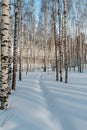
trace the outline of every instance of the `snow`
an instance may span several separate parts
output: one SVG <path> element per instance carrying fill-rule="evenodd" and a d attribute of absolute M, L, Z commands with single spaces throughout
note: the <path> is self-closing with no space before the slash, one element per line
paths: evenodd
<path fill-rule="evenodd" d="M 68 84 L 62 83 L 55 81 L 55 72 L 50 71 L 45 73 L 41 71 L 40 72 L 36 71 L 37 72 L 29 72 L 27 76 L 25 72 L 23 72 L 23 80 L 22 82 L 18 81 L 18 76 L 17 79 L 17 88 L 15 92 L 12 92 L 12 95 L 10 95 L 9 100 L 9 105 L 8 110 L 4 111 L 0 110 L 0 130 L 87 130 L 87 73 L 69 72 L 69 75 Z"/>

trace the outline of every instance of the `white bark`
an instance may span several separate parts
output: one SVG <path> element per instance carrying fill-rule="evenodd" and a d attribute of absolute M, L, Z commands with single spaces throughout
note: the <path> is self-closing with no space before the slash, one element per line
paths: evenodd
<path fill-rule="evenodd" d="M 1 35 L 1 81 L 0 92 L 1 104 L 1 108 L 3 109 L 7 109 L 8 104 L 7 100 L 8 96 L 8 51 L 9 37 L 9 4 L 10 0 L 2 0 L 2 28 L 1 32 L 2 30 Z"/>
<path fill-rule="evenodd" d="M 11 51 L 12 47 L 11 40 L 11 26 L 9 26 L 9 41 L 8 52 L 8 56 L 9 60 L 8 63 L 9 61 L 8 65 L 9 69 L 8 67 L 9 70 L 7 71 L 9 71 L 8 76 L 8 81 L 9 79 L 8 84 L 8 93 L 11 94 L 12 82 L 12 65 L 11 67 L 12 62 L 12 58 Z M 9 15 L 10 13 L 11 7 L 11 3 L 10 1 L 9 10 Z M 9 17 L 10 19 L 10 25 L 11 23 L 11 16 Z"/>

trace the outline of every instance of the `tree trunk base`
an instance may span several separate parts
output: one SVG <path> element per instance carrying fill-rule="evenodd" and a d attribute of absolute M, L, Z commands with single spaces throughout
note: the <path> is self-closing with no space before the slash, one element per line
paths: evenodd
<path fill-rule="evenodd" d="M 46 72 L 46 68 L 44 68 L 44 72 Z"/>

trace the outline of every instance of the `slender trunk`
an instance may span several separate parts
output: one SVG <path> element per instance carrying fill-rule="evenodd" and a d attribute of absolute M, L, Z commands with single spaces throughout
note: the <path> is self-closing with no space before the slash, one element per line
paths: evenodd
<path fill-rule="evenodd" d="M 45 38 L 46 36 L 45 40 L 44 51 L 44 72 L 46 72 L 47 66 L 46 68 L 47 64 L 46 66 L 47 62 L 46 60 L 47 56 L 47 46 L 48 34 L 48 1 L 46 1 L 45 10 L 46 10 L 45 13 Z"/>
<path fill-rule="evenodd" d="M 80 69 L 80 74 L 82 71 L 82 38 L 80 28 L 79 26 L 79 31 L 80 41 L 79 45 L 80 44 L 79 54 L 80 60 L 80 65 L 79 63 Z"/>
<path fill-rule="evenodd" d="M 1 18 L 2 14 L 1 11 L 2 13 L 1 6 L 2 6 L 0 2 L 0 87 L 1 85 L 1 25 L 2 27 L 1 22 Z"/>
<path fill-rule="evenodd" d="M 12 89 L 15 90 L 16 88 L 16 77 L 17 63 L 17 42 L 18 44 L 17 37 L 17 27 L 18 23 L 17 16 L 18 15 L 16 11 L 16 8 L 15 11 L 15 19 L 14 32 L 14 44 L 13 57 L 13 74 L 12 85 Z"/>
<path fill-rule="evenodd" d="M 55 3 L 55 0 L 53 0 L 53 15 L 54 27 L 54 36 L 55 48 L 55 53 L 56 65 L 56 81 L 58 81 L 58 56 L 57 55 L 58 47 L 56 39 L 56 16 L 55 5 L 54 7 Z"/>
<path fill-rule="evenodd" d="M 72 38 L 70 38 L 70 51 L 69 49 L 70 55 L 70 67 L 69 71 L 71 71 L 72 65 Z"/>
<path fill-rule="evenodd" d="M 64 15 L 62 13 L 62 64 L 64 68 L 65 59 L 64 52 Z"/>
<path fill-rule="evenodd" d="M 73 60 L 72 58 L 73 64 L 73 69 L 75 73 L 76 61 L 76 51 L 75 53 L 76 45 L 75 47 L 76 40 L 74 40 L 73 43 Z"/>
<path fill-rule="evenodd" d="M 66 31 L 67 27 L 67 20 L 66 22 L 67 18 L 66 20 L 67 15 L 66 10 L 66 0 L 63 0 L 64 4 L 64 48 L 65 62 L 65 83 L 69 82 L 68 81 L 68 71 L 67 58 L 67 29 Z"/>
<path fill-rule="evenodd" d="M 21 22 L 20 22 L 20 17 L 19 17 L 19 24 L 21 24 L 21 28 L 19 27 L 19 36 L 20 38 L 19 39 L 20 41 L 19 41 L 19 79 L 21 81 L 22 80 L 22 42 L 23 42 L 23 12 L 22 12 L 22 1 L 20 0 L 19 2 L 20 2 L 20 6 L 19 6 L 19 16 L 20 16 L 20 10 L 21 10 Z M 20 26 L 20 25 L 19 25 Z"/>
<path fill-rule="evenodd" d="M 26 59 L 26 75 L 28 73 L 29 69 L 29 55 L 28 57 L 29 53 L 28 55 L 28 49 L 27 47 Z"/>
<path fill-rule="evenodd" d="M 32 50 L 33 60 L 32 59 L 33 63 L 32 61 L 33 67 L 34 72 L 35 70 L 35 24 L 34 26 L 35 22 L 34 9 L 35 4 L 34 1 L 35 0 L 32 0 L 32 40 L 33 52 Z"/>
<path fill-rule="evenodd" d="M 8 93 L 11 94 L 11 89 L 12 89 L 12 67 L 11 64 L 12 64 L 12 55 L 11 55 L 11 26 L 9 26 L 9 48 L 8 48 L 8 55 L 10 56 L 8 58 L 9 58 L 9 64 L 8 64 L 9 72 L 8 72 L 8 80 L 10 80 L 8 81 L 8 88 L 9 88 Z M 9 13 L 11 9 L 11 2 L 9 6 L 10 8 L 9 8 Z M 11 15 L 10 15 L 10 24 L 11 24 Z M 10 13 L 9 14 L 10 14 Z"/>
<path fill-rule="evenodd" d="M 10 0 L 3 0 L 2 3 L 2 22 L 1 37 L 1 81 L 0 90 L 0 94 L 1 106 L 0 108 L 3 109 L 7 109 L 8 103 L 7 99 L 8 101 L 8 52 L 9 38 L 9 6 Z"/>
<path fill-rule="evenodd" d="M 60 62 L 59 60 L 60 66 L 60 82 L 62 82 L 62 48 L 61 35 L 61 20 L 60 7 L 60 0 L 58 0 L 58 10 L 59 22 L 59 58 Z"/>
<path fill-rule="evenodd" d="M 31 39 L 30 41 L 30 72 L 32 72 L 32 50 L 31 43 Z"/>
<path fill-rule="evenodd" d="M 46 45 L 44 45 L 44 72 L 46 72 Z"/>
<path fill-rule="evenodd" d="M 82 62 L 82 73 L 83 71 L 85 62 L 84 61 L 84 34 L 81 35 L 82 39 L 82 56 L 81 54 Z"/>

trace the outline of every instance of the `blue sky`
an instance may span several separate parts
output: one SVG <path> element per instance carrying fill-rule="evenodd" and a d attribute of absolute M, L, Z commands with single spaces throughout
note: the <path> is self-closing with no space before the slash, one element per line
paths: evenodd
<path fill-rule="evenodd" d="M 38 20 L 39 12 L 40 12 L 41 0 L 35 0 L 35 8 L 36 20 Z"/>

